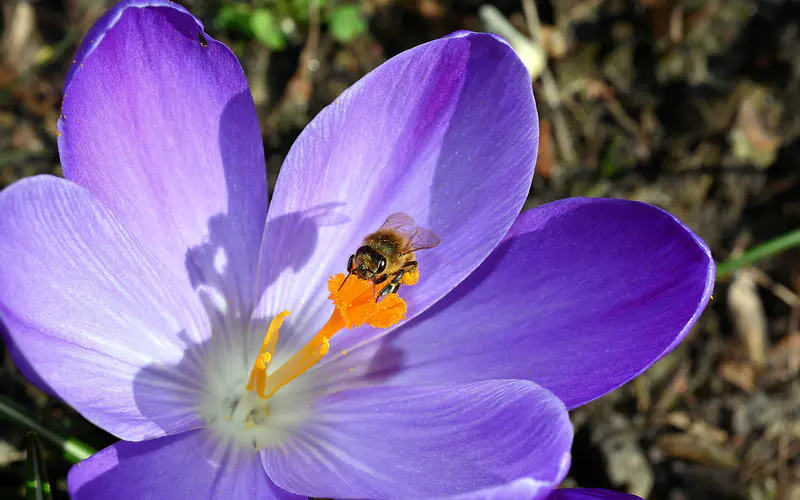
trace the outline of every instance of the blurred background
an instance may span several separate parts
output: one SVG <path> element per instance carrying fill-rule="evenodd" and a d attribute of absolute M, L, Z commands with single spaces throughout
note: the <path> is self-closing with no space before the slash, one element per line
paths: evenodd
<path fill-rule="evenodd" d="M 723 499 L 800 500 L 800 138 L 800 0 L 511 0 L 488 3 L 477 0 L 310 0 L 181 0 L 206 26 L 206 31 L 232 48 L 242 62 L 258 109 L 272 188 L 286 152 L 305 125 L 342 91 L 390 57 L 406 49 L 459 29 L 497 32 L 510 40 L 529 68 L 541 118 L 540 154 L 527 208 L 568 196 L 620 197 L 653 203 L 677 215 L 709 244 L 720 267 L 714 299 L 686 341 L 634 382 L 572 413 L 576 432 L 569 486 L 617 488 L 654 500 Z M 113 0 L 2 0 L 0 63 L 0 188 L 35 173 L 61 174 L 55 141 L 63 80 L 79 40 Z M 21 377 L 4 348 L 0 368 L 0 499 L 25 498 L 27 430 L 34 427 L 41 440 L 41 454 L 55 498 L 65 498 L 65 477 L 77 438 L 96 450 L 115 441 L 69 408 L 43 394 Z"/>

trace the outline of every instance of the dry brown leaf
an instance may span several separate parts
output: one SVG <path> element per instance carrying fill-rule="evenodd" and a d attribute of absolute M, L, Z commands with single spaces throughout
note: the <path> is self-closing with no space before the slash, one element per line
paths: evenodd
<path fill-rule="evenodd" d="M 662 436 L 658 440 L 657 445 L 666 456 L 677 458 L 699 463 L 709 464 L 721 467 L 730 468 L 734 468 L 738 466 L 738 460 L 735 454 L 726 448 L 708 439 L 701 438 L 694 434 L 683 433 L 681 434 L 670 434 Z"/>
<path fill-rule="evenodd" d="M 722 378 L 746 392 L 751 392 L 755 389 L 756 371 L 755 367 L 749 362 L 726 361 L 720 365 L 718 373 Z"/>
<path fill-rule="evenodd" d="M 765 361 L 767 338 L 767 320 L 763 305 L 758 295 L 756 281 L 751 273 L 746 268 L 737 272 L 729 288 L 728 305 L 729 312 L 734 325 L 735 330 L 746 347 L 750 360 L 758 367 L 763 366 Z"/>
<path fill-rule="evenodd" d="M 552 126 L 549 120 L 542 119 L 540 123 L 539 145 L 536 166 L 536 174 L 550 180 L 552 175 L 555 155 L 552 132 Z"/>

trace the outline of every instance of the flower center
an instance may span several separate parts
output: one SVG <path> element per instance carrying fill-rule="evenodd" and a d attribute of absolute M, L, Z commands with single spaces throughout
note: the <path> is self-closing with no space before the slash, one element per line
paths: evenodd
<path fill-rule="evenodd" d="M 312 394 L 303 390 L 302 385 L 298 388 L 279 391 L 321 360 L 329 350 L 329 339 L 344 329 L 352 329 L 366 324 L 379 328 L 385 328 L 395 324 L 404 318 L 407 310 L 405 301 L 395 293 L 387 295 L 377 302 L 375 286 L 372 282 L 358 279 L 354 274 L 347 278 L 342 273 L 329 278 L 328 286 L 329 296 L 335 307 L 329 319 L 318 333 L 293 355 L 278 367 L 270 369 L 281 327 L 289 312 L 283 311 L 271 320 L 259 353 L 251 370 L 245 388 L 243 379 L 237 385 L 229 386 L 225 384 L 213 392 L 218 395 L 205 408 L 204 417 L 211 427 L 219 431 L 221 436 L 257 449 L 280 445 L 293 428 L 306 418 Z M 237 387 L 245 390 L 240 393 Z"/>
<path fill-rule="evenodd" d="M 379 328 L 384 328 L 394 325 L 404 318 L 406 313 L 406 303 L 396 294 L 389 294 L 380 301 L 375 300 L 375 287 L 371 282 L 359 279 L 355 276 L 345 277 L 342 273 L 329 278 L 328 287 L 335 309 L 326 323 L 314 337 L 288 360 L 268 376 L 267 371 L 273 356 L 280 328 L 285 317 L 289 315 L 289 311 L 283 311 L 272 320 L 267 332 L 260 352 L 251 371 L 246 390 L 255 392 L 260 399 L 269 399 L 282 387 L 290 382 L 306 371 L 322 359 L 328 351 L 330 338 L 343 329 L 352 329 L 365 324 Z"/>

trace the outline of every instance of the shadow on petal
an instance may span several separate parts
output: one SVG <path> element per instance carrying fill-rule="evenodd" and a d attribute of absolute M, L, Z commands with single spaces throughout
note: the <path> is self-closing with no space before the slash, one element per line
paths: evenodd
<path fill-rule="evenodd" d="M 185 346 L 184 354 L 177 364 L 170 366 L 152 364 L 138 371 L 134 383 L 134 397 L 141 413 L 160 426 L 169 421 L 174 401 L 158 397 L 160 387 L 154 384 L 155 376 L 166 372 L 184 374 L 184 379 L 175 382 L 175 389 L 185 391 L 187 399 L 194 401 L 199 411 L 210 400 L 235 404 L 232 395 L 241 394 L 271 318 L 252 318 L 253 308 L 263 293 L 282 272 L 307 267 L 317 246 L 320 225 L 336 225 L 347 221 L 336 214 L 337 204 L 326 204 L 303 211 L 291 213 L 275 219 L 259 234 L 247 234 L 249 224 L 242 219 L 248 214 L 247 197 L 240 194 L 253 186 L 237 184 L 236 163 L 235 144 L 225 132 L 252 103 L 249 93 L 243 92 L 234 97 L 225 107 L 221 117 L 219 140 L 225 174 L 228 204 L 227 211 L 213 216 L 207 221 L 207 234 L 201 243 L 186 250 L 185 269 L 205 311 L 211 335 L 201 344 L 188 338 L 182 331 L 177 334 Z M 247 251 L 254 245 L 241 243 L 268 237 L 291 227 L 296 250 L 280 261 L 284 266 L 259 273 L 259 254 Z"/>

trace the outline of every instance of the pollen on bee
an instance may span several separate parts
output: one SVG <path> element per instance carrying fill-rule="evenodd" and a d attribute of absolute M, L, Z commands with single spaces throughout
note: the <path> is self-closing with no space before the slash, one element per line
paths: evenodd
<path fill-rule="evenodd" d="M 404 285 L 414 285 L 418 283 L 419 279 L 419 266 L 415 266 L 405 271 L 400 280 L 400 283 Z"/>

